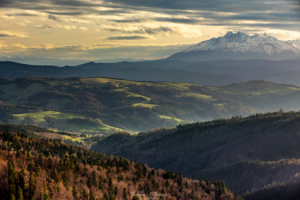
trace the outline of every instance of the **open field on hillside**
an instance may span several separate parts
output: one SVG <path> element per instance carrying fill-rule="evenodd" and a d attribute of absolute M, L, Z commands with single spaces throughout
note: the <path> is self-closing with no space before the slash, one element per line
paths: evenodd
<path fill-rule="evenodd" d="M 220 87 L 206 86 L 187 83 L 167 82 L 143 82 L 110 78 L 99 78 L 95 77 L 89 78 L 29 78 L 23 77 L 0 85 L 0 101 L 5 103 L 0 103 L 0 121 L 18 124 L 29 124 L 77 133 L 81 132 L 110 134 L 116 131 L 126 130 L 132 132 L 141 132 L 164 126 L 173 127 L 181 123 L 209 120 L 219 118 L 228 118 L 234 116 L 246 116 L 257 113 L 276 111 L 280 109 L 287 110 L 299 110 L 300 87 L 261 81 L 250 81 Z"/>

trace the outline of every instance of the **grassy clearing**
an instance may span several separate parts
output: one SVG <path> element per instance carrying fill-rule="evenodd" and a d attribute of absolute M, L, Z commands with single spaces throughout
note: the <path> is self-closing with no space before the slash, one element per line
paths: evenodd
<path fill-rule="evenodd" d="M 121 129 L 117 128 L 104 124 L 103 126 L 99 126 L 90 124 L 79 124 L 67 123 L 68 118 L 69 119 L 78 118 L 84 118 L 84 117 L 78 114 L 72 113 L 63 113 L 55 111 L 43 111 L 41 112 L 29 113 L 15 114 L 13 115 L 21 124 L 24 120 L 27 124 L 36 124 L 39 126 L 43 127 L 47 127 L 48 123 L 46 119 L 51 119 L 54 123 L 53 127 L 54 131 L 55 129 L 63 131 L 78 132 L 102 132 L 106 133 L 109 132 L 124 131 Z"/>
<path fill-rule="evenodd" d="M 208 95 L 201 94 L 195 93 L 183 93 L 184 96 L 193 97 L 200 99 L 211 100 L 212 100 L 212 97 Z"/>
<path fill-rule="evenodd" d="M 150 101 L 151 99 L 151 98 L 141 95 L 135 93 L 127 92 L 128 94 L 127 98 L 128 97 L 139 97 L 143 98 L 147 101 Z"/>
<path fill-rule="evenodd" d="M 64 135 L 59 134 L 55 133 L 41 132 L 36 132 L 37 136 L 38 135 L 52 139 L 63 139 L 61 140 L 65 139 Z"/>
<path fill-rule="evenodd" d="M 195 84 L 185 83 L 181 83 L 163 82 L 142 82 L 126 80 L 120 80 L 109 78 L 84 78 L 80 80 L 82 81 L 81 82 L 88 84 L 98 84 L 103 85 L 109 82 L 113 83 L 118 87 L 122 87 L 122 86 L 131 84 L 140 85 L 154 86 L 161 87 L 166 87 L 183 91 L 189 89 L 188 87 L 192 85 L 197 85 Z M 216 87 L 212 87 L 210 88 L 214 88 Z M 120 90 L 118 91 L 122 91 L 124 90 Z M 117 91 L 116 89 L 115 91 Z"/>
<path fill-rule="evenodd" d="M 42 112 L 26 113 L 18 114 L 14 114 L 12 115 L 20 120 L 29 119 L 30 119 L 34 121 L 35 122 L 45 121 L 44 117 L 45 118 L 60 119 L 65 119 L 63 120 L 70 119 L 77 117 L 82 117 L 81 115 L 72 113 L 63 113 L 55 111 L 40 111 Z"/>
<path fill-rule="evenodd" d="M 183 122 L 183 120 L 179 119 L 179 118 L 162 115 L 159 115 L 160 118 L 164 119 L 168 119 L 173 120 L 179 122 Z"/>
<path fill-rule="evenodd" d="M 98 84 L 103 85 L 109 82 L 113 83 L 114 84 L 118 87 L 122 87 L 120 86 L 125 85 L 133 84 L 140 85 L 145 84 L 142 82 L 133 81 L 125 80 L 120 80 L 109 78 L 84 78 L 79 80 L 82 80 L 80 81 L 86 84 Z"/>
<path fill-rule="evenodd" d="M 141 103 L 136 103 L 132 105 L 135 106 L 139 106 L 143 107 L 152 108 L 159 105 L 154 104 L 151 104 L 144 102 Z"/>
<path fill-rule="evenodd" d="M 300 90 L 300 88 L 292 87 L 287 87 L 288 89 L 293 90 Z"/>

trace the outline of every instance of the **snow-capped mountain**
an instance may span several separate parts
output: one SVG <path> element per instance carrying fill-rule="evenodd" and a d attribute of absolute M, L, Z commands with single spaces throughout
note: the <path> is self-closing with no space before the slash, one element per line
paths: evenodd
<path fill-rule="evenodd" d="M 263 34 L 258 34 L 250 35 L 240 32 L 235 33 L 229 32 L 222 37 L 214 38 L 209 39 L 211 40 L 204 41 L 192 46 L 184 51 L 177 53 L 167 59 L 184 60 L 209 60 L 232 59 L 262 59 L 279 60 L 295 58 L 295 59 L 300 58 L 300 40 L 288 41 L 283 41 L 269 35 L 265 33 Z"/>

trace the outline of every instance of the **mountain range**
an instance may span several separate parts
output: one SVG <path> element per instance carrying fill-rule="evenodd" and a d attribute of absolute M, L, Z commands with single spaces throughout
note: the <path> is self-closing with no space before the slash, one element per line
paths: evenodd
<path fill-rule="evenodd" d="M 226 35 L 201 42 L 181 52 L 174 54 L 167 59 L 181 60 L 192 61 L 202 61 L 213 60 L 230 59 L 241 60 L 258 59 L 279 60 L 294 59 L 298 59 L 300 56 L 300 40 L 284 41 L 278 39 L 272 36 L 265 33 L 263 34 L 258 34 L 250 35 L 240 32 L 234 33 L 229 31 Z"/>

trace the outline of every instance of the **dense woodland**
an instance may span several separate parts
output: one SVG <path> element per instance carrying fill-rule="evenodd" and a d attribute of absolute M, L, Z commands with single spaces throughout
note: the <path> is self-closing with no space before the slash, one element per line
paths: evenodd
<path fill-rule="evenodd" d="M 127 133 L 119 133 L 109 136 L 95 145 L 90 149 L 123 156 L 127 158 L 137 160 L 156 168 L 162 168 L 166 170 L 171 170 L 175 172 L 181 171 L 184 176 L 194 175 L 196 179 L 206 176 L 210 179 L 220 179 L 225 181 L 227 185 L 243 194 L 256 190 L 265 186 L 280 182 L 291 182 L 299 179 L 300 163 L 299 147 L 300 137 L 299 131 L 300 117 L 300 112 L 285 112 L 282 111 L 278 112 L 263 114 L 256 114 L 245 118 L 239 116 L 228 119 L 222 119 L 198 123 L 179 125 L 175 128 L 171 129 L 162 128 L 143 133 L 133 136 Z"/>
<path fill-rule="evenodd" d="M 183 178 L 181 173 L 173 173 L 169 171 L 157 170 L 135 161 L 130 161 L 118 156 L 113 156 L 85 149 L 84 148 L 65 144 L 58 140 L 50 139 L 41 139 L 29 137 L 23 133 L 13 133 L 6 131 L 0 131 L 0 198 L 6 200 L 41 199 L 45 200 L 54 199 L 87 199 L 91 200 L 100 199 L 106 200 L 121 199 L 140 199 L 144 197 L 155 199 L 196 199 L 241 200 L 242 198 L 236 193 L 232 193 L 225 185 L 223 181 L 207 180 L 194 180 L 194 178 Z M 153 197 L 155 191 L 157 196 Z"/>

